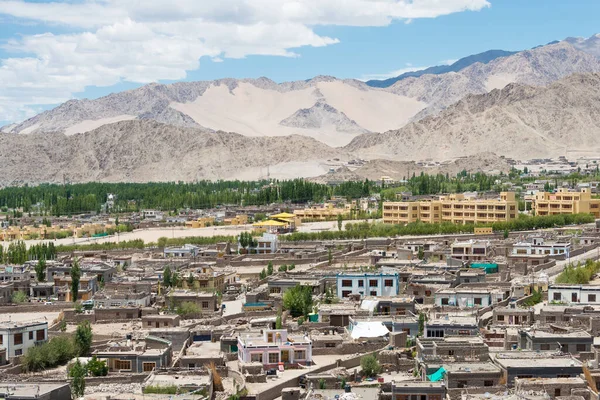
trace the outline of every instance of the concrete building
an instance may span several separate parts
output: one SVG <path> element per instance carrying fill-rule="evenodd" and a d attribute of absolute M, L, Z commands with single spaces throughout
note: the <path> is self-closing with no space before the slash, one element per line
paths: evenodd
<path fill-rule="evenodd" d="M 442 400 L 446 398 L 446 385 L 442 382 L 405 381 L 396 382 L 392 381 L 391 389 L 391 400 Z M 384 393 L 389 395 L 390 393 Z"/>
<path fill-rule="evenodd" d="M 155 314 L 153 315 L 148 315 L 142 316 L 142 327 L 149 329 L 152 328 L 179 327 L 181 317 L 178 315 L 163 315 Z"/>
<path fill-rule="evenodd" d="M 325 292 L 325 285 L 326 281 L 324 277 L 298 276 L 289 276 L 291 277 L 276 278 L 269 280 L 268 284 L 269 294 L 282 294 L 289 289 L 299 285 L 311 287 L 313 295 L 319 295 Z"/>
<path fill-rule="evenodd" d="M 411 202 L 383 202 L 383 222 L 390 224 L 406 224 L 418 221 L 430 223 L 450 222 L 460 224 L 473 223 L 471 224 L 490 223 L 500 221 L 508 221 L 517 218 L 517 203 L 514 192 L 502 192 L 499 199 L 493 200 L 467 198 L 462 194 L 453 194 L 439 197 L 440 200 Z"/>
<path fill-rule="evenodd" d="M 312 341 L 306 336 L 294 335 L 296 336 L 289 335 L 287 329 L 271 330 L 265 329 L 262 335 L 240 334 L 238 338 L 238 359 L 243 363 L 251 363 L 255 362 L 262 363 L 265 368 L 276 368 L 281 362 L 284 366 L 289 365 L 311 365 L 312 361 Z"/>
<path fill-rule="evenodd" d="M 568 258 L 571 248 L 571 243 L 546 243 L 543 238 L 539 238 L 533 238 L 529 241 L 516 243 L 513 245 L 512 254 L 514 256 L 544 255 L 549 256 L 564 256 Z"/>
<path fill-rule="evenodd" d="M 512 304 L 507 307 L 495 307 L 493 310 L 493 316 L 492 320 L 494 325 L 513 325 L 517 326 L 524 325 L 531 326 L 534 322 L 534 313 L 533 309 L 525 308 L 519 308 L 514 304 Z"/>
<path fill-rule="evenodd" d="M 278 250 L 279 243 L 278 239 L 278 235 L 264 232 L 262 236 L 256 239 L 258 245 L 254 249 L 257 254 L 269 254 L 276 253 Z"/>
<path fill-rule="evenodd" d="M 589 188 L 583 189 L 579 192 L 570 192 L 564 188 L 559 188 L 556 193 L 538 192 L 535 196 L 533 204 L 533 209 L 536 215 L 554 215 L 565 214 L 588 213 L 594 215 L 595 218 L 600 218 L 600 199 L 593 199 Z"/>
<path fill-rule="evenodd" d="M 548 290 L 548 301 L 551 302 L 571 304 L 584 304 L 595 305 L 600 304 L 600 285 L 590 285 L 584 284 L 580 285 L 560 284 L 555 284 L 553 285 L 549 285 Z"/>
<path fill-rule="evenodd" d="M 194 245 L 186 244 L 180 247 L 168 247 L 163 250 L 163 256 L 166 258 L 192 258 L 197 256 L 199 251 L 199 247 Z"/>
<path fill-rule="evenodd" d="M 28 349 L 44 342 L 48 340 L 48 322 L 0 322 L 0 347 L 6 348 L 6 355 L 8 359 L 24 355 Z"/>
<path fill-rule="evenodd" d="M 563 353 L 578 354 L 585 352 L 591 352 L 593 345 L 593 336 L 585 331 L 559 332 L 555 333 L 539 330 L 520 329 L 519 331 L 520 341 L 520 348 L 526 350 L 539 351 L 550 350 L 559 351 Z"/>
<path fill-rule="evenodd" d="M 0 398 L 6 400 L 30 400 L 34 399 L 39 400 L 71 400 L 71 389 L 69 383 L 39 383 L 29 382 L 25 383 L 13 382 L 0 384 Z"/>
<path fill-rule="evenodd" d="M 451 248 L 450 255 L 452 258 L 464 261 L 479 261 L 488 260 L 492 255 L 492 248 L 489 241 L 475 240 L 470 240 L 463 242 L 456 242 L 451 244 Z"/>
<path fill-rule="evenodd" d="M 156 337 L 148 336 L 141 340 L 132 339 L 130 334 L 126 339 L 122 341 L 109 343 L 106 349 L 96 350 L 92 353 L 99 359 L 106 360 L 109 371 L 114 372 L 149 373 L 159 368 L 170 366 L 172 357 L 172 345 L 170 341 Z"/>
<path fill-rule="evenodd" d="M 193 292 L 185 290 L 172 290 L 166 297 L 169 309 L 176 309 L 181 303 L 190 302 L 197 304 L 201 309 L 203 313 L 213 313 L 219 310 L 218 305 L 218 301 L 216 293 L 200 292 Z"/>
<path fill-rule="evenodd" d="M 316 206 L 300 210 L 294 210 L 294 216 L 302 222 L 307 221 L 319 221 L 332 220 L 336 219 L 338 215 L 344 215 L 349 214 L 351 209 L 350 207 L 344 208 L 337 208 L 332 205 L 334 204 L 328 204 L 322 207 Z"/>
<path fill-rule="evenodd" d="M 447 336 L 475 336 L 479 334 L 479 329 L 477 319 L 473 316 L 448 316 L 446 317 L 442 317 L 434 318 L 425 322 L 424 333 L 424 338 L 437 338 L 435 339 L 443 338 Z"/>
<path fill-rule="evenodd" d="M 486 307 L 496 304 L 504 299 L 505 292 L 501 289 L 475 288 L 463 287 L 465 288 L 455 288 L 443 289 L 435 293 L 434 298 L 435 304 L 438 306 L 455 306 L 461 308 Z"/>
<path fill-rule="evenodd" d="M 337 293 L 338 298 L 346 298 L 352 294 L 360 294 L 361 297 L 368 296 L 395 296 L 399 294 L 400 285 L 398 273 L 388 274 L 374 274 L 370 273 L 358 274 L 349 274 L 341 273 L 336 275 Z"/>
<path fill-rule="evenodd" d="M 506 378 L 506 382 L 509 387 L 513 387 L 516 378 L 557 378 L 578 377 L 582 372 L 582 362 L 570 356 L 558 356 L 555 351 L 521 351 L 517 352 L 506 352 L 490 353 L 493 362 L 499 366 L 503 371 Z"/>

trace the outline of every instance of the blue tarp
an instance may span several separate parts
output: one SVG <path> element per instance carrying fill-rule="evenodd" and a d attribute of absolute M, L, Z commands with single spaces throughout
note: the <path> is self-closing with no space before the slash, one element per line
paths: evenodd
<path fill-rule="evenodd" d="M 430 381 L 435 382 L 439 381 L 443 379 L 444 375 L 447 371 L 443 368 L 445 367 L 442 367 L 437 370 L 437 371 L 430 375 L 427 375 L 427 379 Z"/>
<path fill-rule="evenodd" d="M 479 269 L 484 269 L 486 274 L 493 273 L 497 273 L 498 271 L 498 264 L 492 263 L 473 263 L 469 266 L 472 268 Z"/>

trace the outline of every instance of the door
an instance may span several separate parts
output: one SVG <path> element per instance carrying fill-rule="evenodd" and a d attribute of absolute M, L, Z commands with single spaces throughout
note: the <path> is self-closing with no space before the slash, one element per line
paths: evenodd
<path fill-rule="evenodd" d="M 281 362 L 285 363 L 289 363 L 289 351 L 287 350 L 282 350 L 281 352 L 281 356 L 280 358 Z"/>

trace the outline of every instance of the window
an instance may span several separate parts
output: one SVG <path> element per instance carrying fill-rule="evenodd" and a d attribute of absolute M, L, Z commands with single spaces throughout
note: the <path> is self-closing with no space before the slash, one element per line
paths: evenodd
<path fill-rule="evenodd" d="M 556 317 L 554 316 L 547 316 L 546 318 L 546 322 L 554 322 L 556 321 Z"/>
<path fill-rule="evenodd" d="M 377 292 L 375 291 L 370 291 L 370 295 L 373 296 L 377 296 Z"/>
<path fill-rule="evenodd" d="M 16 349 L 15 352 L 15 356 L 19 356 L 23 354 L 23 350 L 21 349 Z"/>
<path fill-rule="evenodd" d="M 351 291 L 342 291 L 342 297 L 344 298 L 348 297 L 351 293 Z"/>
<path fill-rule="evenodd" d="M 23 334 L 21 333 L 16 333 L 18 334 L 14 334 L 14 339 L 13 341 L 14 345 L 19 345 L 23 344 Z"/>
<path fill-rule="evenodd" d="M 143 364 L 142 362 L 143 371 L 146 372 L 152 372 L 156 367 L 156 363 L 154 362 L 144 362 Z"/>
<path fill-rule="evenodd" d="M 449 303 L 449 299 L 447 298 L 442 298 L 441 300 L 441 304 L 444 305 L 448 305 Z"/>
<path fill-rule="evenodd" d="M 45 334 L 45 330 L 41 329 L 36 331 L 36 339 L 37 341 L 41 341 L 45 340 L 46 335 Z"/>
<path fill-rule="evenodd" d="M 147 325 L 150 326 L 152 326 L 152 321 L 148 321 Z"/>
<path fill-rule="evenodd" d="M 504 315 L 497 315 L 497 321 L 504 321 L 505 317 L 504 319 Z"/>
<path fill-rule="evenodd" d="M 577 293 L 573 292 L 571 295 L 571 302 L 575 302 L 579 301 L 577 299 Z"/>
<path fill-rule="evenodd" d="M 209 302 L 207 301 L 202 301 L 202 309 L 208 309 L 209 307 Z"/>
<path fill-rule="evenodd" d="M 588 294 L 588 302 L 596 302 L 596 295 L 594 294 Z"/>
<path fill-rule="evenodd" d="M 29 340 L 33 340 L 34 336 L 34 332 L 33 331 L 29 331 Z"/>
<path fill-rule="evenodd" d="M 115 370 L 131 370 L 131 361 L 127 360 L 117 360 L 119 359 L 115 360 Z"/>
<path fill-rule="evenodd" d="M 263 355 L 262 353 L 251 353 L 251 362 L 258 362 L 262 363 Z"/>
<path fill-rule="evenodd" d="M 576 344 L 576 351 L 579 352 L 584 352 L 588 349 L 586 349 L 586 345 L 584 344 Z"/>
<path fill-rule="evenodd" d="M 482 299 L 480 298 L 474 298 L 474 304 L 477 305 L 482 305 Z"/>
<path fill-rule="evenodd" d="M 562 300 L 561 299 L 561 295 L 560 293 L 556 293 L 556 291 L 553 295 L 553 300 L 558 301 Z"/>
<path fill-rule="evenodd" d="M 362 279 L 358 281 L 358 287 L 364 287 L 364 279 L 363 281 Z"/>
<path fill-rule="evenodd" d="M 562 396 L 561 395 L 561 388 L 555 388 L 554 395 L 556 397 Z"/>
<path fill-rule="evenodd" d="M 279 362 L 279 353 L 269 353 L 269 363 L 271 364 L 275 364 Z"/>
<path fill-rule="evenodd" d="M 352 280 L 342 280 L 342 286 L 345 287 L 352 287 Z"/>
<path fill-rule="evenodd" d="M 449 356 L 453 356 L 455 355 L 455 351 L 453 350 L 448 350 L 448 354 Z"/>
<path fill-rule="evenodd" d="M 378 287 L 378 281 L 376 279 L 372 279 L 370 280 L 369 281 L 369 286 L 372 287 Z"/>
<path fill-rule="evenodd" d="M 461 380 L 462 381 L 457 381 L 457 388 L 465 388 L 467 385 L 467 381 Z"/>
<path fill-rule="evenodd" d="M 550 350 L 550 345 L 548 344 L 541 344 L 540 346 L 540 350 Z"/>
<path fill-rule="evenodd" d="M 267 342 L 269 343 L 273 343 L 274 339 L 274 337 L 273 333 L 267 333 Z"/>
<path fill-rule="evenodd" d="M 306 351 L 304 350 L 295 350 L 294 353 L 294 359 L 297 360 L 305 360 L 306 358 Z"/>
<path fill-rule="evenodd" d="M 392 279 L 386 279 L 384 282 L 384 286 L 387 287 L 392 287 L 394 286 L 393 281 Z"/>
<path fill-rule="evenodd" d="M 3 335 L 0 335 L 0 346 L 3 345 Z"/>

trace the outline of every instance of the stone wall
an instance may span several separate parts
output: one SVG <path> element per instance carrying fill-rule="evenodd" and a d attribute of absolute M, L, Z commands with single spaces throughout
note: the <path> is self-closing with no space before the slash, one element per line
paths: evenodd
<path fill-rule="evenodd" d="M 329 347 L 313 348 L 311 353 L 315 356 L 320 355 L 341 355 L 361 353 L 372 352 L 382 348 L 385 343 L 380 342 L 374 343 L 347 342 L 346 342 L 338 346 L 334 347 Z"/>

